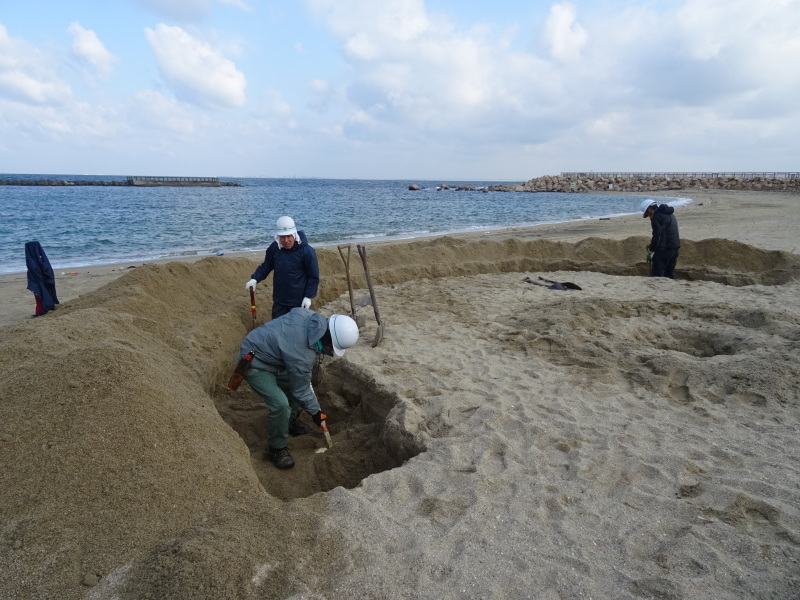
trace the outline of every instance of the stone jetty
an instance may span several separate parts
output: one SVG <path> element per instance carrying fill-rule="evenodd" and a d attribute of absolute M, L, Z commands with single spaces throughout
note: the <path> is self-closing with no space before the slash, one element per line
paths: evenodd
<path fill-rule="evenodd" d="M 537 177 L 516 185 L 495 185 L 487 187 L 489 191 L 517 192 L 564 192 L 587 193 L 610 192 L 649 192 L 694 189 L 800 192 L 800 173 L 771 173 L 757 174 L 751 173 L 729 174 L 722 173 L 712 174 L 665 173 L 661 174 L 562 173 L 561 175 Z"/>

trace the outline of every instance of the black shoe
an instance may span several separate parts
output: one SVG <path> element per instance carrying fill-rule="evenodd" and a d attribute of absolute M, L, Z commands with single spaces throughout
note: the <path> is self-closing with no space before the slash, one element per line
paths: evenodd
<path fill-rule="evenodd" d="M 278 469 L 288 469 L 294 466 L 295 462 L 287 447 L 279 449 L 268 448 L 268 459 L 275 464 Z"/>
<path fill-rule="evenodd" d="M 289 435 L 294 437 L 302 435 L 310 434 L 312 429 L 303 425 L 295 419 L 291 420 L 289 424 L 288 431 Z"/>

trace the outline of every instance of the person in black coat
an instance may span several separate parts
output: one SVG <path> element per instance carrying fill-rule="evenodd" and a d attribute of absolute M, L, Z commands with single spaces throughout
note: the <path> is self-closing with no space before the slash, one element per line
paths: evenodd
<path fill-rule="evenodd" d="M 284 215 L 278 219 L 275 240 L 266 250 L 264 262 L 258 267 L 246 284 L 246 289 L 255 288 L 257 283 L 264 280 L 274 270 L 273 287 L 273 303 L 271 315 L 273 319 L 286 314 L 296 307 L 310 308 L 312 299 L 317 295 L 319 282 L 318 260 L 314 249 L 309 244 L 303 231 L 298 231 L 292 218 Z"/>
<path fill-rule="evenodd" d="M 25 244 L 25 248 L 27 271 L 27 289 L 34 293 L 36 304 L 35 316 L 40 316 L 54 309 L 59 302 L 56 293 L 54 272 L 48 259 L 42 247 L 38 241 L 32 241 Z"/>
<path fill-rule="evenodd" d="M 675 269 L 679 253 L 680 239 L 677 220 L 674 214 L 674 208 L 666 204 L 658 205 L 654 200 L 645 200 L 642 204 L 643 218 L 651 218 L 652 238 L 646 249 L 653 253 L 651 277 L 665 277 L 675 279 Z"/>

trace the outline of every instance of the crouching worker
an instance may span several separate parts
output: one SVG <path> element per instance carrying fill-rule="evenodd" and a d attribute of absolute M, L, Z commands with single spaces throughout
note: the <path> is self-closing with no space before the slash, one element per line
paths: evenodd
<path fill-rule="evenodd" d="M 318 427 L 325 418 L 311 386 L 311 375 L 314 364 L 319 354 L 343 356 L 346 349 L 355 344 L 360 333 L 354 319 L 344 315 L 333 315 L 329 319 L 309 309 L 298 307 L 288 313 L 253 330 L 245 337 L 239 352 L 240 361 L 249 354 L 253 356 L 244 379 L 263 400 L 268 407 L 268 459 L 280 469 L 289 469 L 296 464 L 288 449 L 288 437 L 310 433 L 311 430 L 297 421 L 302 407 Z"/>

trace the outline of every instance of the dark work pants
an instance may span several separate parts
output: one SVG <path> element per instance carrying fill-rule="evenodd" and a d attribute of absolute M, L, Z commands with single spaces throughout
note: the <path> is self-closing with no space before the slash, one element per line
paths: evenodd
<path fill-rule="evenodd" d="M 664 277 L 674 279 L 674 273 L 679 253 L 679 249 L 669 250 L 659 251 L 655 253 L 652 259 L 652 269 L 651 276 L 656 277 Z"/>
<path fill-rule="evenodd" d="M 271 316 L 272 319 L 274 319 L 289 313 L 296 306 L 284 305 L 273 302 Z"/>

